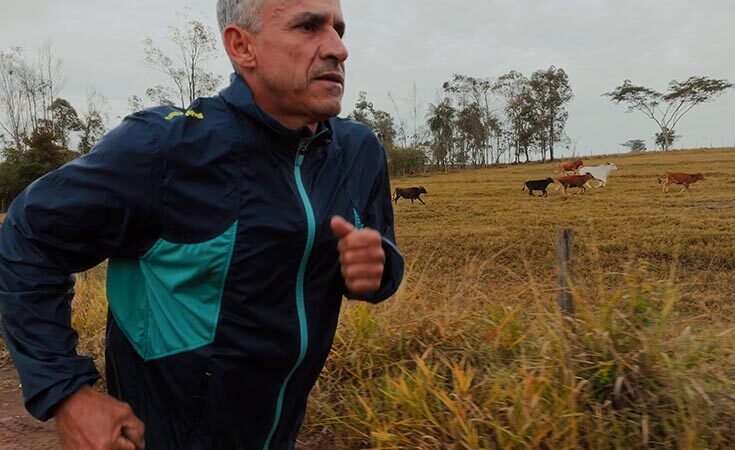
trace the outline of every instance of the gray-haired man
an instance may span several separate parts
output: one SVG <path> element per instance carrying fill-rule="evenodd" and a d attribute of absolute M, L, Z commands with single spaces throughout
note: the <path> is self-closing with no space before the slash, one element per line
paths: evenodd
<path fill-rule="evenodd" d="M 64 449 L 293 449 L 303 419 L 308 395 L 328 355 L 336 327 L 342 296 L 379 303 L 395 292 L 402 278 L 403 260 L 396 248 L 385 155 L 373 132 L 356 123 L 334 118 L 340 112 L 347 52 L 342 40 L 345 27 L 339 0 L 219 0 L 218 13 L 225 48 L 236 72 L 229 87 L 215 97 L 198 99 L 186 110 L 158 107 L 128 117 L 88 155 L 36 181 L 14 203 L 0 232 L 0 309 L 6 341 L 22 379 L 27 409 L 41 419 L 56 417 Z M 107 293 L 110 309 L 106 347 L 108 396 L 89 387 L 99 376 L 90 359 L 76 355 L 76 336 L 70 326 L 71 273 L 87 269 L 110 257 Z"/>

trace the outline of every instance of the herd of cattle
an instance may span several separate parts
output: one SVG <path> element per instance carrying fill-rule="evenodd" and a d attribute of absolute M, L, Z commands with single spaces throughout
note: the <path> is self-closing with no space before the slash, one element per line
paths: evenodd
<path fill-rule="evenodd" d="M 534 196 L 533 191 L 541 191 L 541 196 L 547 196 L 547 187 L 555 181 L 559 183 L 557 190 L 561 188 L 566 195 L 568 188 L 580 188 L 583 194 L 587 188 L 592 188 L 591 181 L 595 179 L 598 183 L 596 187 L 605 187 L 607 184 L 607 180 L 612 172 L 618 170 L 617 166 L 613 163 L 597 166 L 584 166 L 581 159 L 561 162 L 559 168 L 561 175 L 555 180 L 551 177 L 541 180 L 530 180 L 525 182 L 522 191 L 528 189 L 529 195 Z"/>
<path fill-rule="evenodd" d="M 585 166 L 580 158 L 559 163 L 559 170 L 561 175 L 554 179 L 550 177 L 538 180 L 529 180 L 524 183 L 522 191 L 528 190 L 529 196 L 534 196 L 533 191 L 540 191 L 542 197 L 548 196 L 547 187 L 557 181 L 557 191 L 561 188 L 566 195 L 569 188 L 577 188 L 581 189 L 580 193 L 585 193 L 587 188 L 598 187 L 606 187 L 608 178 L 612 172 L 619 169 L 613 162 L 598 166 Z M 662 192 L 668 192 L 671 185 L 683 185 L 681 192 L 688 191 L 690 185 L 699 180 L 704 180 L 703 174 L 699 173 L 694 174 L 673 172 L 667 172 L 661 177 L 656 177 L 660 185 L 664 177 Z M 397 187 L 393 193 L 393 202 L 397 203 L 399 198 L 411 199 L 412 204 L 415 199 L 425 204 L 419 195 L 428 193 L 423 186 L 403 188 Z M 597 181 L 597 185 L 592 187 L 592 180 Z"/>
<path fill-rule="evenodd" d="M 580 188 L 582 193 L 592 186 L 590 181 L 595 180 L 599 183 L 595 187 L 606 187 L 609 175 L 619 168 L 613 163 L 597 166 L 584 166 L 581 158 L 559 163 L 559 170 L 561 174 L 556 180 L 559 184 L 557 190 L 561 188 L 566 195 L 568 189 L 573 187 Z M 671 185 L 683 185 L 681 192 L 689 189 L 691 184 L 704 179 L 701 173 L 694 174 L 673 172 L 665 172 L 662 192 L 668 192 Z M 529 195 L 533 196 L 533 190 L 541 191 L 541 196 L 547 196 L 547 187 L 555 181 L 551 177 L 541 180 L 530 180 L 525 182 L 522 191 L 528 189 Z M 657 177 L 658 184 L 662 184 L 661 177 Z"/>

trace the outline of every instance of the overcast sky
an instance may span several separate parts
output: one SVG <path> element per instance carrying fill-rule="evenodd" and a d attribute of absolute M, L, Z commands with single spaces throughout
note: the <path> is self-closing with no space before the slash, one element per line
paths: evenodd
<path fill-rule="evenodd" d="M 643 138 L 651 149 L 656 125 L 640 113 L 625 113 L 626 108 L 600 96 L 627 80 L 663 91 L 672 79 L 683 80 L 694 74 L 735 81 L 735 0 L 478 0 L 345 0 L 342 4 L 347 24 L 346 42 L 349 52 L 343 116 L 352 110 L 359 91 L 365 90 L 374 104 L 396 116 L 396 109 L 387 94 L 391 94 L 405 122 L 412 127 L 408 100 L 415 82 L 422 124 L 427 105 L 438 100 L 442 83 L 456 73 L 493 78 L 515 69 L 526 75 L 553 65 L 567 71 L 575 96 L 568 107 L 567 135 L 576 142 L 578 155 L 622 151 L 618 144 L 634 138 Z M 133 93 L 143 97 L 147 87 L 165 82 L 165 78 L 144 65 L 143 39 L 148 36 L 163 44 L 168 27 L 184 23 L 177 11 L 216 27 L 214 0 L 129 0 L 112 2 L 96 0 L 0 0 L 0 50 L 22 45 L 31 60 L 44 41 L 51 39 L 56 55 L 62 59 L 66 82 L 62 95 L 83 111 L 88 88 L 95 88 L 109 99 L 113 118 L 127 113 L 127 100 Z M 684 137 L 675 146 L 735 146 L 735 89 L 712 102 L 695 108 L 682 120 L 675 130 Z M 211 64 L 210 70 L 226 75 L 231 71 L 225 56 Z"/>

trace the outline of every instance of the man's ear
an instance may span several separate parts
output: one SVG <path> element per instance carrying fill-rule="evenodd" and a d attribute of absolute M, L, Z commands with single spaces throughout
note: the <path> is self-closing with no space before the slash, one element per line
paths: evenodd
<path fill-rule="evenodd" d="M 236 66 L 248 69 L 254 68 L 257 62 L 253 43 L 254 43 L 253 35 L 246 29 L 234 24 L 229 24 L 223 31 L 223 41 L 225 49 L 230 59 Z"/>

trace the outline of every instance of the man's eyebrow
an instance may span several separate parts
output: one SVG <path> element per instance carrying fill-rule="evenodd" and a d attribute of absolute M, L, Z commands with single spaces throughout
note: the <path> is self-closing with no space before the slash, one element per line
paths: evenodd
<path fill-rule="evenodd" d="M 295 15 L 290 22 L 291 24 L 295 25 L 303 23 L 315 23 L 321 25 L 328 22 L 329 18 L 328 15 L 320 13 L 312 12 L 305 12 Z M 334 22 L 334 28 L 340 35 L 344 34 L 346 26 L 344 21 L 338 20 Z"/>

